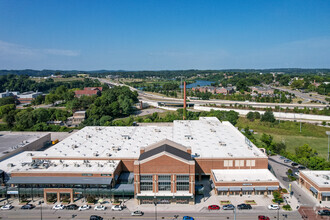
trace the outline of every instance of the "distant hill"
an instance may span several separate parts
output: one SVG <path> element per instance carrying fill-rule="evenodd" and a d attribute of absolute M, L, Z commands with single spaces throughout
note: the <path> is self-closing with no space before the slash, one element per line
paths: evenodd
<path fill-rule="evenodd" d="M 241 73 L 239 72 L 252 73 L 256 73 L 263 72 L 261 73 L 281 72 L 287 74 L 312 74 L 323 73 L 330 74 L 330 69 L 317 68 L 315 69 L 290 68 L 278 68 L 276 69 L 231 69 L 209 70 L 198 70 L 194 69 L 188 70 L 167 70 L 149 71 L 145 70 L 139 71 L 112 70 L 95 70 L 91 71 L 71 70 L 34 70 L 30 69 L 20 70 L 0 70 L 0 75 L 14 74 L 18 75 L 41 76 L 48 76 L 57 73 L 63 74 L 64 75 L 68 74 L 72 74 L 86 73 L 97 76 L 100 75 L 109 75 L 132 76 L 138 77 L 141 76 L 153 76 L 170 77 L 183 75 L 184 76 L 189 76 L 197 74 L 201 74 L 223 72 L 234 72 Z"/>

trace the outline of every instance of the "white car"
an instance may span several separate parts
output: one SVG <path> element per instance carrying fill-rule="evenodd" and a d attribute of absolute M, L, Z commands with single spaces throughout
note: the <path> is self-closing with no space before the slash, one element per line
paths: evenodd
<path fill-rule="evenodd" d="M 97 206 L 95 206 L 94 210 L 101 211 L 103 211 L 107 208 L 105 206 L 101 205 Z"/>
<path fill-rule="evenodd" d="M 141 211 L 138 210 L 133 212 L 130 214 L 133 216 L 142 216 L 144 213 Z"/>
<path fill-rule="evenodd" d="M 9 210 L 15 207 L 9 204 L 6 205 L 2 206 L 0 209 L 3 210 Z"/>
<path fill-rule="evenodd" d="M 52 209 L 57 210 L 62 210 L 66 207 L 65 206 L 61 204 L 56 204 L 58 205 L 54 205 L 52 208 Z"/>
<path fill-rule="evenodd" d="M 83 205 L 79 207 L 78 210 L 80 211 L 87 210 L 88 210 L 92 207 L 89 205 Z"/>
<path fill-rule="evenodd" d="M 280 209 L 280 206 L 278 205 L 271 204 L 273 205 L 269 205 L 268 208 L 270 210 L 276 210 Z"/>
<path fill-rule="evenodd" d="M 116 211 L 121 211 L 123 209 L 122 206 L 118 205 L 114 205 L 116 206 L 112 206 L 111 210 Z"/>

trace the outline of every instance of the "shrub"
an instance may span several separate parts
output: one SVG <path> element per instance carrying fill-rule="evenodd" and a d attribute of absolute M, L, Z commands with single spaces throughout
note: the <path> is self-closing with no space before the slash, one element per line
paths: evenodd
<path fill-rule="evenodd" d="M 284 205 L 283 208 L 282 206 L 283 210 L 290 211 L 292 210 L 291 206 L 287 204 L 288 205 Z"/>
<path fill-rule="evenodd" d="M 284 193 L 288 193 L 287 189 L 283 188 L 282 191 Z"/>
<path fill-rule="evenodd" d="M 88 196 L 87 198 L 87 202 L 90 203 L 94 203 L 95 201 L 95 196 Z"/>

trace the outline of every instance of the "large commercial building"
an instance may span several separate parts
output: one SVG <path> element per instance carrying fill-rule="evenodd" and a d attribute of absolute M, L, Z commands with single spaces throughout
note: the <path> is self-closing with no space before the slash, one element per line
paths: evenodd
<path fill-rule="evenodd" d="M 44 196 L 47 201 L 51 197 L 56 197 L 59 202 L 64 195 L 72 200 L 84 196 L 93 195 L 97 197 L 133 197 L 140 203 L 150 203 L 156 200 L 161 203 L 194 203 L 196 192 L 196 183 L 205 176 L 211 179 L 210 183 L 217 194 L 230 196 L 249 194 L 263 195 L 271 193 L 279 188 L 279 182 L 268 169 L 268 158 L 263 152 L 253 144 L 229 122 L 221 122 L 215 117 L 204 117 L 197 120 L 176 121 L 170 126 L 97 127 L 86 127 L 46 150 L 41 152 L 25 152 L 8 159 L 0 163 L 0 167 L 5 173 L 7 185 L 10 189 L 11 194 L 30 196 Z"/>

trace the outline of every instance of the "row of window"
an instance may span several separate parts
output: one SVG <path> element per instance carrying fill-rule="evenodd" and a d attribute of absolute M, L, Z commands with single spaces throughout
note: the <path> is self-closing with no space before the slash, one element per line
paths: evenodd
<path fill-rule="evenodd" d="M 152 181 L 153 179 L 153 175 L 140 175 L 140 180 L 141 182 L 148 181 Z M 171 175 L 158 175 L 158 181 L 171 181 Z M 189 181 L 189 175 L 176 175 L 176 180 L 179 181 Z"/>
<path fill-rule="evenodd" d="M 158 182 L 158 190 L 161 191 L 171 191 L 171 182 Z M 189 182 L 177 182 L 176 186 L 176 190 L 179 191 L 189 191 Z M 153 191 L 153 183 L 151 182 L 141 182 L 140 185 L 140 190 L 143 191 Z"/>
<path fill-rule="evenodd" d="M 85 173 L 83 173 L 82 176 L 93 176 L 93 174 Z M 101 176 L 112 176 L 112 174 L 101 174 Z"/>
<path fill-rule="evenodd" d="M 244 162 L 247 167 L 254 167 L 255 165 L 255 160 L 224 160 L 224 167 L 233 167 L 234 161 L 235 163 L 235 167 L 244 167 Z"/>

